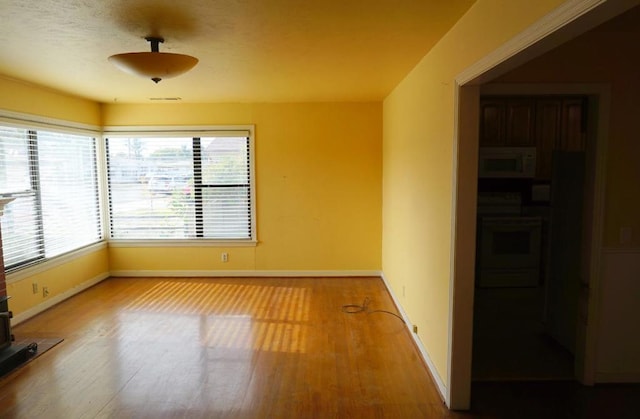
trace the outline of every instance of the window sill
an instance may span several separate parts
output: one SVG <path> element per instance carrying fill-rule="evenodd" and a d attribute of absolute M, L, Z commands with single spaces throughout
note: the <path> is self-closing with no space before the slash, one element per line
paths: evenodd
<path fill-rule="evenodd" d="M 109 240 L 108 243 L 109 247 L 117 248 L 118 247 L 128 248 L 135 247 L 253 247 L 257 246 L 258 241 L 254 239 L 244 240 L 238 239 L 222 240 L 206 239 L 194 240 L 190 239 L 178 240 L 127 240 L 122 239 L 118 240 Z"/>

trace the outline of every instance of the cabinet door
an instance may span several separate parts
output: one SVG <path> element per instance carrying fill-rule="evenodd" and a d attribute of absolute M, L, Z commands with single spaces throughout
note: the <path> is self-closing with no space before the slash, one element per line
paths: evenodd
<path fill-rule="evenodd" d="M 508 146 L 535 146 L 536 143 L 534 135 L 535 107 L 535 102 L 530 99 L 511 99 L 507 101 L 506 116 L 506 128 L 505 141 Z"/>
<path fill-rule="evenodd" d="M 585 118 L 585 110 L 586 112 L 585 100 L 581 98 L 573 98 L 569 99 L 564 99 L 562 105 L 562 124 L 561 139 L 558 149 L 565 151 L 584 151 L 586 147 Z"/>
<path fill-rule="evenodd" d="M 536 178 L 543 180 L 550 180 L 552 173 L 552 160 L 553 150 L 559 145 L 561 133 L 562 105 L 562 99 L 549 99 L 539 99 L 536 103 L 536 140 L 537 145 L 536 168 Z"/>
<path fill-rule="evenodd" d="M 486 99 L 481 101 L 480 108 L 480 146 L 498 146 L 505 145 L 504 131 L 505 115 L 506 101 L 499 99 Z"/>

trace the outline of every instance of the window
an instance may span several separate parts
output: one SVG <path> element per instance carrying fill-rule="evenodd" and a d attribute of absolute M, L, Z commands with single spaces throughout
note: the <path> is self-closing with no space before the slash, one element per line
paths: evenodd
<path fill-rule="evenodd" d="M 250 133 L 244 132 L 212 132 L 205 136 L 109 136 L 106 141 L 109 199 L 110 231 L 112 239 L 153 240 L 210 239 L 225 240 L 244 240 L 251 241 L 255 240 L 251 151 L 252 143 Z"/>
<path fill-rule="evenodd" d="M 10 270 L 44 260 L 102 240 L 97 173 L 96 140 L 89 136 L 16 127 L 0 126 L 0 196 L 16 198 L 5 209 L 2 219 L 2 235 L 5 265 Z"/>

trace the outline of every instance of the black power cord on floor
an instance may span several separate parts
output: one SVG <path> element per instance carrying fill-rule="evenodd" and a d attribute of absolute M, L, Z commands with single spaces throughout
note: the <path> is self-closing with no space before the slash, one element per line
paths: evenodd
<path fill-rule="evenodd" d="M 389 314 L 394 316 L 401 320 L 405 324 L 406 324 L 405 320 L 397 314 L 386 310 L 370 310 L 369 305 L 371 301 L 367 296 L 361 305 L 355 304 L 347 304 L 342 306 L 342 312 L 349 314 L 355 314 L 364 312 L 368 314 L 372 313 L 376 313 L 376 312 Z"/>

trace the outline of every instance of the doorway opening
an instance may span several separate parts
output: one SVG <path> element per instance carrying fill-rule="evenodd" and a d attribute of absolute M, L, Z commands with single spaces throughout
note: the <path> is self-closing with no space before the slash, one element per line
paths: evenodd
<path fill-rule="evenodd" d="M 593 54 L 595 41 L 590 38 L 585 45 L 583 58 L 596 57 L 597 62 L 607 62 L 606 66 L 579 65 L 578 61 L 568 58 L 566 51 L 557 51 L 552 63 L 566 65 L 573 70 L 557 75 L 557 65 L 547 65 L 505 80 L 504 75 L 537 57 L 587 33 L 601 24 L 622 15 L 634 5 L 613 2 L 595 6 L 582 3 L 586 11 L 583 15 L 571 14 L 577 19 L 559 19 L 552 36 L 538 24 L 530 31 L 539 42 L 533 46 L 529 43 L 512 41 L 520 48 L 502 48 L 493 56 L 465 70 L 456 77 L 457 103 L 454 161 L 454 197 L 455 211 L 453 219 L 454 224 L 451 298 L 452 302 L 447 400 L 449 406 L 460 409 L 469 408 L 471 397 L 473 331 L 475 296 L 475 256 L 478 153 L 479 104 L 481 95 L 574 95 L 587 95 L 589 99 L 589 113 L 595 120 L 591 128 L 594 132 L 593 148 L 587 151 L 586 173 L 589 195 L 585 201 L 583 265 L 580 286 L 579 314 L 574 368 L 575 376 L 582 384 L 593 384 L 596 380 L 597 355 L 600 316 L 598 303 L 600 299 L 603 263 L 602 252 L 604 226 L 606 149 L 609 132 L 609 118 L 612 111 L 611 100 L 620 92 L 613 87 L 623 85 L 627 73 L 615 69 L 628 67 L 626 58 L 605 60 Z M 619 50 L 608 49 L 606 45 L 619 45 L 605 37 L 598 41 L 602 54 Z M 595 78 L 582 70 L 597 70 L 607 73 Z M 607 33 L 617 35 L 620 31 L 617 24 L 615 30 Z"/>
<path fill-rule="evenodd" d="M 509 381 L 570 380 L 575 377 L 574 366 L 578 332 L 578 307 L 583 257 L 582 250 L 588 121 L 588 98 L 584 95 L 482 95 L 480 99 L 480 121 L 477 204 L 477 234 L 472 377 L 473 381 Z"/>

